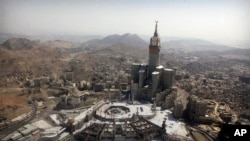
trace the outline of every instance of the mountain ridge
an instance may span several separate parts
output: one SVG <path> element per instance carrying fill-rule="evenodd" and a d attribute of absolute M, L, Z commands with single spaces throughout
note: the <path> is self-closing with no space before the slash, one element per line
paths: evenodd
<path fill-rule="evenodd" d="M 4 42 L 3 41 L 2 47 L 3 47 L 9 50 L 28 50 L 33 48 L 37 46 L 36 43 L 28 39 L 24 38 L 12 38 L 10 39 L 9 39 Z"/>
<path fill-rule="evenodd" d="M 127 33 L 122 35 L 115 34 L 107 36 L 102 39 L 93 39 L 86 42 L 81 45 L 82 48 L 89 50 L 96 50 L 105 48 L 113 45 L 119 43 L 124 43 L 129 45 L 132 46 L 140 48 L 144 48 L 148 46 L 148 43 L 139 37 L 138 35 L 134 34 Z"/>
<path fill-rule="evenodd" d="M 172 40 L 165 42 L 162 43 L 162 47 L 164 47 L 166 49 L 174 49 L 181 50 L 185 52 L 202 51 L 209 50 L 220 51 L 224 51 L 234 49 L 236 48 L 224 45 L 217 44 L 209 41 L 198 39 L 180 39 L 178 40 Z"/>

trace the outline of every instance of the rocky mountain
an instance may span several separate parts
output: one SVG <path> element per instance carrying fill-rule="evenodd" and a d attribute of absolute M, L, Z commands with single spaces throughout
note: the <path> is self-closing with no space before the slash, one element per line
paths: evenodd
<path fill-rule="evenodd" d="M 82 50 L 79 46 L 81 45 L 78 43 L 69 41 L 59 40 L 48 40 L 50 41 L 41 42 L 39 45 L 44 48 L 51 48 L 57 50 L 59 52 L 61 52 L 69 54 L 77 53 L 82 51 Z"/>
<path fill-rule="evenodd" d="M 29 40 L 25 38 L 11 38 L 13 39 L 9 39 L 5 41 L 2 45 L 4 48 L 11 50 L 26 50 L 34 48 L 36 46 L 35 42 Z"/>
<path fill-rule="evenodd" d="M 76 47 L 76 43 L 74 43 L 69 41 L 59 40 L 49 40 L 51 41 L 46 41 L 41 43 L 41 46 L 55 48 L 75 48 Z"/>
<path fill-rule="evenodd" d="M 81 43 L 83 43 L 90 40 L 95 39 L 99 39 L 103 38 L 103 36 L 97 35 L 90 35 L 82 34 L 78 35 L 68 34 L 35 34 L 28 35 L 13 33 L 6 33 L 0 32 L 0 44 L 1 44 L 7 40 L 13 38 L 24 38 L 32 40 L 40 41 L 42 42 L 58 40 L 74 42 Z"/>
<path fill-rule="evenodd" d="M 64 51 L 59 48 L 45 47 L 35 42 L 22 38 L 18 39 L 17 38 L 13 39 L 10 39 L 6 41 L 1 45 L 0 46 L 0 76 L 5 76 L 9 74 L 20 73 L 29 73 L 33 75 L 40 76 L 47 74 L 53 74 L 51 73 L 61 74 L 63 70 L 63 66 L 67 67 L 67 66 L 69 55 L 68 53 Z"/>
<path fill-rule="evenodd" d="M 86 50 L 96 50 L 105 48 L 111 46 L 115 44 L 119 44 L 120 43 L 139 48 L 146 48 L 148 47 L 148 43 L 142 39 L 137 35 L 136 34 L 132 34 L 126 33 L 128 34 L 120 35 L 116 35 L 118 34 L 108 36 L 102 39 L 94 39 L 86 42 L 80 46 Z"/>
<path fill-rule="evenodd" d="M 162 43 L 162 48 L 164 48 L 166 50 L 176 50 L 186 52 L 203 51 L 223 51 L 233 49 L 233 47 L 229 47 L 229 46 L 222 45 L 207 41 L 198 39 L 181 39 L 177 40 L 172 40 L 165 42 Z"/>
<path fill-rule="evenodd" d="M 110 56 L 114 58 L 126 58 L 127 60 L 131 60 L 132 62 L 143 63 L 148 63 L 148 45 L 143 48 L 137 48 L 133 46 L 123 43 L 117 43 L 113 45 L 112 46 L 95 51 L 93 51 L 90 53 L 88 54 L 95 54 L 99 56 Z M 168 53 L 168 52 L 163 50 L 160 54 L 161 65 L 171 67 L 176 66 L 178 65 L 177 61 L 173 55 Z"/>
<path fill-rule="evenodd" d="M 250 49 L 242 49 L 238 48 L 236 49 L 228 50 L 221 53 L 220 55 L 226 58 L 234 59 L 247 60 L 250 64 L 249 60 L 250 62 Z"/>
<path fill-rule="evenodd" d="M 84 63 L 80 66 L 78 68 L 91 71 L 95 65 L 96 62 L 100 62 L 100 60 L 106 60 L 106 62 L 110 62 L 111 65 L 115 63 L 119 64 L 121 58 L 132 58 L 132 60 L 139 58 L 147 57 L 147 53 L 148 45 L 145 41 L 141 40 L 137 35 L 126 34 L 121 36 L 119 35 L 109 36 L 103 39 L 96 42 L 98 45 L 94 46 L 101 49 L 95 51 L 93 50 L 87 53 L 81 53 L 82 50 L 79 50 L 78 45 L 74 43 L 66 41 L 59 40 L 55 40 L 43 42 L 37 42 L 24 38 L 19 38 L 9 39 L 0 45 L 0 76 L 15 75 L 26 74 L 30 74 L 34 76 L 47 76 L 52 74 L 56 74 L 58 76 L 64 74 L 64 69 L 71 69 L 70 63 L 72 59 L 79 60 Z M 88 42 L 93 44 L 93 40 Z M 130 44 L 136 45 L 132 47 Z M 103 45 L 107 47 L 101 46 Z"/>
<path fill-rule="evenodd" d="M 147 47 L 141 48 L 137 48 L 128 44 L 122 43 L 116 43 L 108 47 L 95 51 L 92 52 L 92 54 L 96 54 L 104 56 L 104 55 L 109 56 L 115 56 L 128 57 L 132 57 L 138 59 L 147 58 L 147 55 L 144 55 L 148 53 Z"/>
<path fill-rule="evenodd" d="M 212 50 L 203 50 L 190 52 L 189 55 L 195 56 L 199 58 L 216 58 L 221 57 L 229 59 L 234 59 L 245 60 L 250 61 L 250 49 L 235 48 L 231 48 L 231 49 L 221 51 L 220 49 L 220 51 Z"/>
<path fill-rule="evenodd" d="M 237 48 L 239 49 L 226 50 L 228 51 L 223 52 L 223 54 L 230 54 L 239 55 L 246 56 L 250 57 L 250 49 L 243 49 Z"/>
<path fill-rule="evenodd" d="M 96 62 L 107 59 L 106 63 L 116 60 L 118 65 L 120 61 L 125 59 L 130 62 L 147 63 L 148 57 L 148 49 L 149 43 L 143 40 L 136 35 L 132 34 L 125 34 L 123 35 L 113 35 L 100 39 L 90 40 L 81 45 L 67 41 L 57 40 L 42 42 L 36 42 L 23 38 L 8 39 L 4 43 L 0 45 L 0 76 L 3 76 L 7 73 L 20 72 L 29 72 L 37 76 L 39 76 L 53 73 L 58 75 L 63 74 L 64 69 L 71 67 L 69 63 L 72 59 L 79 60 L 83 62 L 82 66 L 78 66 L 81 68 L 94 68 Z M 171 67 L 174 66 L 178 66 L 178 62 L 175 58 L 176 55 L 170 51 L 177 50 L 184 52 L 192 52 L 194 56 L 202 55 L 201 56 L 209 55 L 208 53 L 215 55 L 218 50 L 221 53 L 216 56 L 222 56 L 232 57 L 232 54 L 237 51 L 223 51 L 226 53 L 222 54 L 222 50 L 231 49 L 230 47 L 218 45 L 213 43 L 200 40 L 186 40 L 175 40 L 162 43 L 162 47 L 160 56 L 162 65 Z M 245 53 L 246 58 L 248 54 L 248 50 L 237 50 L 239 54 Z M 87 51 L 88 52 L 81 53 L 81 51 Z M 216 51 L 208 51 L 213 49 Z M 89 69 L 90 73 L 93 69 Z M 74 56 L 78 56 L 75 59 Z"/>

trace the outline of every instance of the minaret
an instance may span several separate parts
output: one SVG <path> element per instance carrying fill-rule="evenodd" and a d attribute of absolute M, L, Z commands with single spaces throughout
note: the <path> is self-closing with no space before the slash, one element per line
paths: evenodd
<path fill-rule="evenodd" d="M 161 47 L 160 44 L 160 39 L 157 31 L 158 21 L 156 21 L 155 28 L 154 36 L 153 37 L 152 36 L 150 40 L 149 51 L 149 65 L 148 63 L 149 69 L 149 78 L 151 78 L 152 72 L 155 71 L 157 66 L 159 66 L 159 62 L 160 62 L 159 58 L 160 48 Z"/>

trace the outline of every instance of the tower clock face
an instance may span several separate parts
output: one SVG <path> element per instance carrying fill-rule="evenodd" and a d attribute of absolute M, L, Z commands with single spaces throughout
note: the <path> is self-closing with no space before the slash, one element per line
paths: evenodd
<path fill-rule="evenodd" d="M 157 44 L 157 38 L 152 38 L 152 45 L 156 46 Z"/>

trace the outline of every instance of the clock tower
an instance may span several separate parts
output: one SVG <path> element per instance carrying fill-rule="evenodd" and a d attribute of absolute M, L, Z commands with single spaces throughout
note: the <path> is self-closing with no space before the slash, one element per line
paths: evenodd
<path fill-rule="evenodd" d="M 149 74 L 148 74 L 151 79 L 152 72 L 155 71 L 156 67 L 159 66 L 160 61 L 159 59 L 160 47 L 161 49 L 160 43 L 160 39 L 157 31 L 158 21 L 156 21 L 155 28 L 154 36 L 153 37 L 152 36 L 150 40 L 149 51 L 149 65 L 148 63 L 149 69 Z"/>

